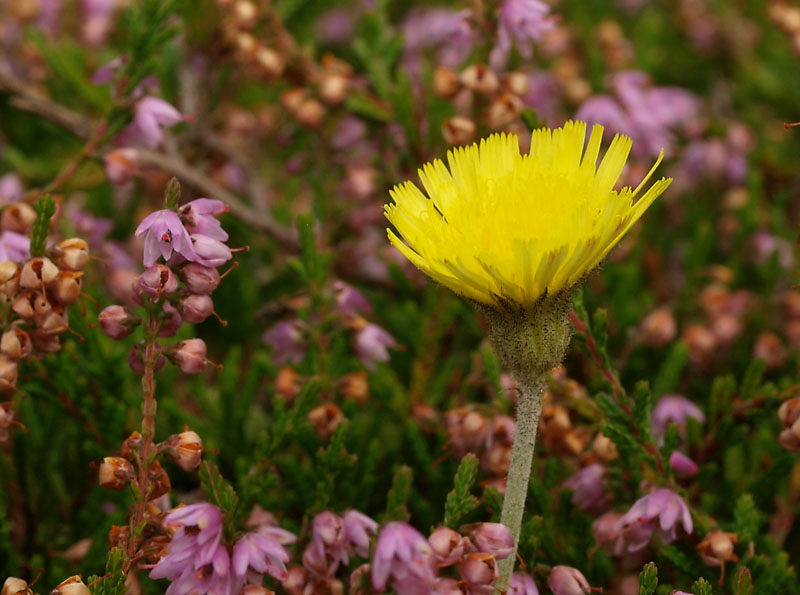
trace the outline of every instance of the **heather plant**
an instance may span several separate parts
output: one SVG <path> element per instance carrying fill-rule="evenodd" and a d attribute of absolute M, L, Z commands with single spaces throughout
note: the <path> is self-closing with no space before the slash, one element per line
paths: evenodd
<path fill-rule="evenodd" d="M 797 253 L 800 88 L 793 83 L 800 58 L 800 4 L 786 0 L 708 2 L 695 0 L 497 0 L 474 2 L 203 0 L 0 0 L 0 588 L 3 594 L 469 594 L 785 594 L 797 592 L 800 425 L 800 298 Z"/>

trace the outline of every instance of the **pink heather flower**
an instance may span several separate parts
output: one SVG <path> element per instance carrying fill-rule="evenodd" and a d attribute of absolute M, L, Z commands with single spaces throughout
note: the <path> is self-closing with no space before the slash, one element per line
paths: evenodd
<path fill-rule="evenodd" d="M 687 418 L 692 417 L 701 424 L 705 422 L 705 416 L 697 405 L 685 398 L 679 395 L 668 395 L 661 398 L 655 406 L 651 415 L 652 435 L 661 438 L 665 433 L 668 425 L 673 423 L 678 425 L 682 433 L 685 432 Z"/>
<path fill-rule="evenodd" d="M 138 161 L 138 151 L 134 148 L 127 147 L 110 151 L 104 155 L 104 168 L 107 178 L 112 184 L 119 185 L 127 184 L 138 173 L 137 159 Z"/>
<path fill-rule="evenodd" d="M 180 207 L 178 211 L 183 220 L 188 231 L 192 234 L 199 234 L 223 242 L 227 240 L 229 236 L 222 228 L 216 216 L 228 211 L 228 207 L 224 202 L 217 200 L 205 198 L 201 198 L 189 202 Z"/>
<path fill-rule="evenodd" d="M 508 593 L 508 595 L 539 595 L 538 589 L 532 577 L 526 574 L 518 572 L 515 572 L 512 576 Z"/>
<path fill-rule="evenodd" d="M 352 315 L 362 313 L 368 313 L 372 311 L 372 306 L 362 293 L 350 285 L 340 280 L 336 280 L 333 284 L 333 289 L 336 302 L 335 308 L 336 312 L 345 315 Z"/>
<path fill-rule="evenodd" d="M 346 510 L 343 516 L 343 525 L 344 537 L 350 548 L 359 556 L 366 559 L 369 555 L 370 535 L 374 535 L 377 531 L 378 523 L 371 518 L 355 510 Z"/>
<path fill-rule="evenodd" d="M 271 346 L 273 351 L 272 355 L 273 361 L 277 366 L 287 362 L 298 363 L 304 358 L 307 350 L 307 343 L 304 337 L 304 326 L 301 320 L 294 320 L 292 321 L 283 321 L 278 323 L 267 331 L 262 338 L 264 342 Z"/>
<path fill-rule="evenodd" d="M 434 530 L 429 537 L 428 541 L 432 548 L 438 567 L 444 567 L 449 566 L 459 561 L 463 555 L 468 540 L 454 530 L 441 526 Z"/>
<path fill-rule="evenodd" d="M 471 24 L 472 14 L 469 9 L 454 11 L 444 8 L 438 7 L 412 10 L 402 27 L 405 46 L 404 62 L 415 72 L 419 69 L 419 56 L 429 50 L 434 50 L 436 57 L 436 63 L 448 67 L 457 67 L 468 57 L 476 41 L 476 34 Z"/>
<path fill-rule="evenodd" d="M 229 554 L 226 547 L 220 543 L 214 550 L 210 560 L 207 564 L 199 565 L 195 562 L 192 566 L 187 565 L 181 574 L 175 578 L 166 591 L 164 595 L 181 595 L 189 593 L 203 593 L 209 595 L 228 595 L 239 592 L 241 585 L 240 581 L 236 580 L 231 571 Z M 149 576 L 156 578 L 171 578 L 169 577 L 154 577 L 155 567 Z"/>
<path fill-rule="evenodd" d="M 627 513 L 617 521 L 616 528 L 624 530 L 629 527 L 637 526 L 648 531 L 642 531 L 638 541 L 632 541 L 628 543 L 627 551 L 632 552 L 644 548 L 648 543 L 653 532 L 657 533 L 665 545 L 677 539 L 678 522 L 680 522 L 687 534 L 692 534 L 693 526 L 690 510 L 682 498 L 667 488 L 660 488 L 637 500 Z"/>
<path fill-rule="evenodd" d="M 369 322 L 365 327 L 357 332 L 355 338 L 355 350 L 357 354 L 367 368 L 373 370 L 375 361 L 385 362 L 389 361 L 390 356 L 387 348 L 393 348 L 397 345 L 396 341 L 389 333 L 379 326 Z"/>
<path fill-rule="evenodd" d="M 349 553 L 344 531 L 343 520 L 338 516 L 330 512 L 323 512 L 315 516 L 313 521 L 312 540 L 303 556 L 303 564 L 309 570 L 323 578 L 332 577 L 336 572 L 340 563 L 346 566 L 349 562 Z"/>
<path fill-rule="evenodd" d="M 698 466 L 695 462 L 685 455 L 677 451 L 673 451 L 669 460 L 670 466 L 679 476 L 692 476 L 697 474 L 699 470 Z"/>
<path fill-rule="evenodd" d="M 629 552 L 629 544 L 637 544 L 643 541 L 648 542 L 652 534 L 652 529 L 647 525 L 638 525 L 634 524 L 622 529 L 617 527 L 618 521 L 623 517 L 622 513 L 610 511 L 597 518 L 592 524 L 592 531 L 595 539 L 609 555 L 621 556 Z"/>
<path fill-rule="evenodd" d="M 421 533 L 406 523 L 402 522 L 392 522 L 385 526 L 380 532 L 372 563 L 372 585 L 378 591 L 384 591 L 391 579 L 395 591 L 400 595 L 427 592 L 436 575 L 435 564 L 432 548 Z"/>
<path fill-rule="evenodd" d="M 51 34 L 56 32 L 59 26 L 59 14 L 61 10 L 61 0 L 41 0 L 39 6 L 39 17 L 37 23 L 43 30 Z"/>
<path fill-rule="evenodd" d="M 532 55 L 532 44 L 539 41 L 546 32 L 554 28 L 555 20 L 547 15 L 550 9 L 548 5 L 539 0 L 505 0 L 500 7 L 498 17 L 498 38 L 497 43 L 490 54 L 490 63 L 494 69 L 501 69 L 505 66 L 513 45 L 516 47 L 521 56 L 526 59 L 530 59 Z"/>
<path fill-rule="evenodd" d="M 232 258 L 232 253 L 229 247 L 222 242 L 211 237 L 196 233 L 192 233 L 191 238 L 193 245 L 194 256 L 190 259 L 187 255 L 181 254 L 186 258 L 207 267 L 220 267 Z"/>
<path fill-rule="evenodd" d="M 259 584 L 263 583 L 263 573 L 268 573 L 275 578 L 282 581 L 288 577 L 285 563 L 289 561 L 289 555 L 285 548 L 276 540 L 260 533 L 249 533 L 237 541 L 233 549 L 232 564 L 234 572 L 238 578 L 243 580 L 247 578 L 250 583 Z"/>
<path fill-rule="evenodd" d="M 165 209 L 154 212 L 149 215 L 140 223 L 135 232 L 135 237 L 140 238 L 144 237 L 145 242 L 143 264 L 148 267 L 154 264 L 160 256 L 169 261 L 175 251 L 188 260 L 199 262 L 190 235 L 174 211 Z"/>
<path fill-rule="evenodd" d="M 113 222 L 108 219 L 95 217 L 89 213 L 78 208 L 70 209 L 69 218 L 71 223 L 80 236 L 86 239 L 90 246 L 98 248 L 102 245 L 106 237 L 113 230 Z"/>
<path fill-rule="evenodd" d="M 2 231 L 0 234 L 0 261 L 10 261 L 17 262 L 26 261 L 31 258 L 30 251 L 30 240 L 28 237 L 13 231 Z"/>
<path fill-rule="evenodd" d="M 514 540 L 510 529 L 504 525 L 499 523 L 484 522 L 473 525 L 470 532 L 471 542 L 478 553 L 492 554 L 496 559 L 503 559 L 508 557 L 514 551 Z"/>
<path fill-rule="evenodd" d="M 607 508 L 609 499 L 606 489 L 605 474 L 605 466 L 595 463 L 580 470 L 573 475 L 564 483 L 564 487 L 574 490 L 572 502 L 585 512 L 595 514 L 602 512 Z"/>
<path fill-rule="evenodd" d="M 82 0 L 83 10 L 82 37 L 89 45 L 98 45 L 104 42 L 111 28 L 114 13 L 117 7 L 117 0 Z"/>
<path fill-rule="evenodd" d="M 554 566 L 548 577 L 548 585 L 554 595 L 580 595 L 591 592 L 591 588 L 585 576 L 578 570 L 574 568 L 566 566 Z"/>
<path fill-rule="evenodd" d="M 22 183 L 18 175 L 14 173 L 9 173 L 0 177 L 0 204 L 5 204 L 17 202 L 22 198 L 24 191 Z"/>
<path fill-rule="evenodd" d="M 134 107 L 134 117 L 132 122 L 120 135 L 119 142 L 124 145 L 142 145 L 149 148 L 155 148 L 163 142 L 164 136 L 163 128 L 174 126 L 186 118 L 169 103 L 159 98 L 151 96 L 145 96 L 137 101 Z"/>

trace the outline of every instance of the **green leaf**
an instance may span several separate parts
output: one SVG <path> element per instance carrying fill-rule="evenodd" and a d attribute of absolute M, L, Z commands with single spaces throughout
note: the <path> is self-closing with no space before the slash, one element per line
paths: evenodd
<path fill-rule="evenodd" d="M 713 595 L 712 585 L 703 578 L 698 578 L 700 579 L 696 580 L 692 587 L 692 592 L 696 595 Z"/>
<path fill-rule="evenodd" d="M 234 489 L 222 476 L 217 466 L 212 461 L 204 461 L 199 470 L 199 475 L 202 489 L 210 503 L 215 505 L 223 511 L 228 519 L 234 519 L 239 502 L 239 498 Z"/>
<path fill-rule="evenodd" d="M 86 582 L 92 595 L 125 595 L 129 592 L 126 583 L 126 575 L 122 570 L 122 561 L 124 557 L 124 552 L 122 548 L 116 547 L 109 551 L 106 564 L 106 574 L 102 577 L 94 575 L 89 577 Z"/>
<path fill-rule="evenodd" d="M 641 437 L 642 441 L 651 442 L 650 433 L 650 420 L 652 408 L 652 398 L 649 386 L 646 381 L 641 381 L 636 384 L 634 392 L 633 422 Z"/>
<path fill-rule="evenodd" d="M 652 393 L 656 398 L 674 391 L 688 362 L 689 348 L 685 342 L 681 341 L 677 341 L 671 347 L 666 357 L 661 365 L 652 385 Z"/>
<path fill-rule="evenodd" d="M 30 247 L 30 252 L 33 257 L 43 256 L 45 252 L 48 234 L 50 227 L 50 221 L 56 210 L 56 206 L 55 202 L 48 194 L 40 198 L 34 206 L 36 213 L 36 217 L 33 226 Z"/>
<path fill-rule="evenodd" d="M 758 388 L 762 381 L 763 375 L 766 369 L 766 362 L 760 358 L 755 358 L 750 361 L 741 384 L 740 394 L 743 399 L 747 400 L 755 397 Z"/>
<path fill-rule="evenodd" d="M 749 569 L 745 566 L 740 566 L 734 574 L 731 581 L 731 585 L 732 595 L 752 595 L 753 591 L 753 586 L 752 577 Z"/>
<path fill-rule="evenodd" d="M 478 474 L 479 461 L 473 453 L 469 453 L 462 458 L 454 479 L 454 489 L 448 494 L 445 504 L 445 513 L 444 522 L 445 526 L 454 529 L 460 526 L 462 518 L 474 509 L 478 503 L 477 498 L 470 493 Z"/>
<path fill-rule="evenodd" d="M 643 568 L 639 576 L 639 595 L 652 595 L 656 590 L 658 583 L 658 571 L 655 562 L 648 562 Z"/>
<path fill-rule="evenodd" d="M 744 493 L 739 496 L 736 502 L 734 510 L 734 531 L 742 542 L 747 542 L 751 541 L 757 536 L 761 521 L 761 516 L 756 506 L 755 500 L 752 495 L 748 493 Z"/>
<path fill-rule="evenodd" d="M 180 183 L 176 177 L 172 177 L 167 184 L 165 190 L 164 195 L 163 208 L 167 210 L 175 210 L 180 206 L 181 191 L 181 187 Z"/>
<path fill-rule="evenodd" d="M 397 469 L 394 476 L 392 486 L 388 493 L 386 510 L 383 516 L 385 521 L 408 521 L 411 516 L 407 506 L 408 501 L 411 494 L 413 479 L 413 470 L 409 467 L 405 465 L 401 465 Z"/>

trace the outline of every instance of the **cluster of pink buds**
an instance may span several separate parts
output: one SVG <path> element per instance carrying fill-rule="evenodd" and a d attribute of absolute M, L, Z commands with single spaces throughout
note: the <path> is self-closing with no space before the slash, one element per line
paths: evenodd
<path fill-rule="evenodd" d="M 89 588 L 82 580 L 81 575 L 74 575 L 59 583 L 50 593 L 50 595 L 90 595 L 91 592 Z M 4 582 L 2 588 L 1 595 L 36 595 L 33 589 L 33 583 L 30 584 L 21 578 L 13 577 L 8 577 Z"/>
<path fill-rule="evenodd" d="M 800 397 L 794 397 L 783 402 L 778 410 L 778 416 L 783 427 L 778 439 L 781 446 L 788 451 L 798 453 L 800 453 Z"/>
<path fill-rule="evenodd" d="M 148 314 L 157 310 L 153 328 L 146 329 L 160 338 L 175 336 L 183 323 L 199 323 L 215 313 L 211 294 L 218 286 L 222 277 L 217 269 L 231 259 L 233 251 L 224 243 L 229 237 L 215 217 L 228 209 L 221 201 L 202 198 L 189 202 L 176 210 L 166 209 L 149 214 L 136 229 L 136 236 L 144 239 L 144 263 L 147 268 L 134 282 L 131 289 L 132 304 L 107 306 L 99 315 L 99 322 L 104 332 L 114 340 L 123 340 L 139 326 L 145 324 L 145 318 L 132 311 L 132 306 L 139 304 Z M 160 349 L 157 367 L 161 367 L 167 359 L 187 374 L 197 374 L 203 371 L 208 363 L 206 345 L 202 339 L 188 339 Z M 130 365 L 136 372 L 143 373 L 144 341 L 132 346 L 129 358 Z M 164 263 L 156 263 L 163 256 Z"/>
<path fill-rule="evenodd" d="M 497 562 L 511 555 L 514 549 L 513 537 L 507 527 L 498 523 L 480 523 L 464 527 L 463 534 L 443 526 L 435 529 L 427 539 L 410 525 L 400 522 L 393 522 L 384 527 L 379 536 L 371 567 L 372 587 L 379 592 L 391 587 L 398 595 L 425 593 L 444 595 L 468 593 L 472 595 L 491 594 L 499 587 Z M 509 592 L 530 595 L 539 593 L 532 578 L 518 572 L 512 579 Z"/>
<path fill-rule="evenodd" d="M 172 582 L 166 591 L 167 595 L 179 595 L 185 593 L 215 593 L 222 595 L 245 593 L 264 593 L 262 585 L 265 573 L 283 582 L 287 577 L 286 563 L 290 560 L 284 545 L 294 542 L 294 535 L 280 528 L 269 526 L 245 534 L 229 544 L 224 538 L 223 524 L 224 516 L 221 510 L 208 503 L 177 507 L 163 518 L 162 527 L 171 537 L 160 552 L 159 558 L 152 568 L 149 576 L 154 579 L 167 578 Z"/>

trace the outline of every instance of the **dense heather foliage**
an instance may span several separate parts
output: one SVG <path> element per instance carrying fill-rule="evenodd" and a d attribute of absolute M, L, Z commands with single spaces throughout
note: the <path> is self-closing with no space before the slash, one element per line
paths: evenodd
<path fill-rule="evenodd" d="M 781 0 L 458 0 L 436 4 L 382 0 L 0 0 L 0 582 L 3 594 L 257 593 L 538 594 L 786 594 L 799 592 L 795 566 L 800 560 L 800 292 L 795 238 L 800 220 L 800 129 L 783 124 L 800 118 L 800 3 Z M 562 312 L 574 334 L 563 363 L 546 373 L 538 439 L 517 553 L 512 532 L 500 520 L 515 433 L 515 406 L 521 393 L 501 347 L 485 279 L 507 287 L 495 267 L 477 275 L 438 243 L 447 232 L 465 254 L 476 244 L 528 263 L 525 249 L 576 244 L 585 213 L 553 230 L 544 223 L 583 202 L 571 201 L 578 182 L 553 163 L 541 212 L 461 213 L 457 239 L 451 194 L 421 165 L 496 132 L 514 133 L 527 153 L 534 128 L 560 127 L 570 119 L 605 126 L 604 154 L 615 132 L 633 143 L 618 185 L 636 188 L 664 150 L 655 178 L 674 179 L 598 269 L 550 282 L 581 283 Z M 393 187 L 407 180 L 441 192 L 418 219 L 412 190 L 395 191 L 391 225 L 383 213 Z M 414 262 L 442 283 L 430 281 L 386 239 L 387 225 L 400 234 L 392 242 L 430 246 L 438 261 Z M 498 576 L 515 559 L 516 571 L 507 582 Z"/>

